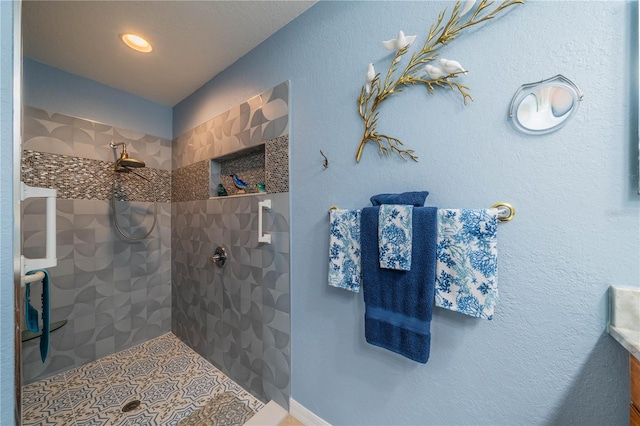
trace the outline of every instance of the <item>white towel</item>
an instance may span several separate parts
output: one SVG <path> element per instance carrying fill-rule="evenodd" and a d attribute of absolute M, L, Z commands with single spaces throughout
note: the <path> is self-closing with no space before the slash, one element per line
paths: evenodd
<path fill-rule="evenodd" d="M 328 284 L 332 286 L 345 289 L 354 292 L 359 292 L 361 281 L 361 255 L 360 234 L 361 210 L 353 210 L 339 209 L 330 211 L 329 267 L 328 280 Z"/>
<path fill-rule="evenodd" d="M 438 209 L 438 227 L 435 302 L 437 306 L 480 318 L 492 319 L 498 296 L 497 279 L 497 209 Z"/>

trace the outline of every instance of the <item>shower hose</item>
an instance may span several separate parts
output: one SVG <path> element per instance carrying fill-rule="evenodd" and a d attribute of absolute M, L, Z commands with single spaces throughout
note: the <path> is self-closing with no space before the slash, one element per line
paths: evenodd
<path fill-rule="evenodd" d="M 128 168 L 128 171 L 141 178 L 147 181 L 151 184 L 153 192 L 154 202 L 153 222 L 150 229 L 144 236 L 138 237 L 129 236 L 124 233 L 118 224 L 116 208 L 115 204 L 116 192 L 116 179 L 114 175 L 112 186 L 112 190 L 111 205 L 113 216 L 113 220 L 115 228 L 122 238 L 129 241 L 140 241 L 146 239 L 150 235 L 154 228 L 156 224 L 157 220 L 157 198 L 156 189 L 149 179 L 134 171 Z"/>

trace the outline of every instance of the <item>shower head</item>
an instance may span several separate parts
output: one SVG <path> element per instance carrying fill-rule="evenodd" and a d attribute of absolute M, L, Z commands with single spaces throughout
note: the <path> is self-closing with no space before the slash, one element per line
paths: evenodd
<path fill-rule="evenodd" d="M 146 166 L 144 162 L 130 157 L 129 156 L 126 150 L 126 144 L 123 142 L 119 143 L 115 143 L 112 141 L 109 145 L 112 149 L 116 149 L 118 145 L 122 145 L 123 149 L 120 157 L 116 160 L 115 167 L 115 172 L 124 172 L 126 173 L 130 171 L 129 168 L 142 168 Z"/>
<path fill-rule="evenodd" d="M 142 168 L 146 166 L 144 162 L 140 160 L 133 158 L 129 157 L 124 149 L 120 157 L 116 162 L 116 167 Z"/>

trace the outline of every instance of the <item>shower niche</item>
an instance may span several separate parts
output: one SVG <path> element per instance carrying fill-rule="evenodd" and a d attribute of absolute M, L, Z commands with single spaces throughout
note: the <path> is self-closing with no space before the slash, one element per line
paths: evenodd
<path fill-rule="evenodd" d="M 264 193 L 280 193 L 289 191 L 288 136 L 286 135 L 263 142 L 258 145 L 220 156 L 211 159 L 209 167 L 209 196 L 213 198 L 221 196 L 219 192 L 221 184 L 226 196 L 245 195 Z M 234 175 L 247 185 L 245 188 L 238 186 L 234 181 Z"/>

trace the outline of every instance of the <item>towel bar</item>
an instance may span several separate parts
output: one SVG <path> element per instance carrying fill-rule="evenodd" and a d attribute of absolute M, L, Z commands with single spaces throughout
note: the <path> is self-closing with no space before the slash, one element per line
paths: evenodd
<path fill-rule="evenodd" d="M 501 222 L 507 222 L 513 219 L 515 215 L 515 208 L 511 204 L 504 202 L 498 202 L 491 206 L 491 208 L 496 208 L 499 210 L 498 215 L 498 220 Z M 340 208 L 334 205 L 329 208 L 329 214 L 331 210 L 336 210 Z"/>
<path fill-rule="evenodd" d="M 57 189 L 33 187 L 27 185 L 21 181 L 21 201 L 31 198 L 45 198 L 46 202 L 45 219 L 46 223 L 45 232 L 46 239 L 45 248 L 45 257 L 37 259 L 27 258 L 23 255 L 21 257 L 21 276 L 25 276 L 27 272 L 39 269 L 48 268 L 57 266 L 56 245 L 56 203 Z"/>
<path fill-rule="evenodd" d="M 507 222 L 513 219 L 515 215 L 515 208 L 511 204 L 504 202 L 498 202 L 491 206 L 492 208 L 496 208 L 499 210 L 498 217 L 499 222 Z"/>
<path fill-rule="evenodd" d="M 42 281 L 42 280 L 45 276 L 44 272 L 40 271 L 36 272 L 36 273 L 28 275 L 24 275 L 20 278 L 22 278 L 22 284 L 24 285 L 30 283 Z"/>

